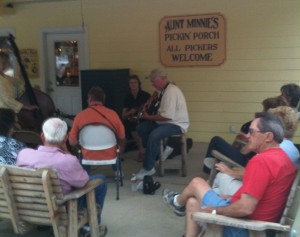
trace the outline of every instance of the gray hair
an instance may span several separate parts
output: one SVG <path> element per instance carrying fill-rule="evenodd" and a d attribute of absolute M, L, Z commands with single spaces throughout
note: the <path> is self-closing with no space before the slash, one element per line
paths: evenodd
<path fill-rule="evenodd" d="M 46 142 L 50 144 L 57 145 L 61 143 L 64 139 L 67 133 L 68 129 L 66 122 L 62 120 L 59 118 L 54 117 L 46 120 L 43 124 L 42 129 L 45 139 Z"/>
<path fill-rule="evenodd" d="M 281 119 L 277 116 L 273 114 L 266 112 L 260 112 L 262 113 L 257 113 L 256 112 L 255 117 L 260 119 L 257 126 L 258 126 L 258 129 L 263 132 L 272 132 L 274 136 L 274 140 L 279 144 L 283 141 L 284 135 L 285 132 L 283 123 Z"/>

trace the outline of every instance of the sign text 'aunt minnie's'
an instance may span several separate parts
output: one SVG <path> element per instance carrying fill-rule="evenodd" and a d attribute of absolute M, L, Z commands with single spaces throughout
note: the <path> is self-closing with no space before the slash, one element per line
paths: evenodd
<path fill-rule="evenodd" d="M 226 54 L 226 42 L 225 19 L 220 13 L 214 13 L 210 14 L 183 16 L 164 17 L 160 22 L 159 26 L 160 34 L 160 55 L 161 63 L 165 66 L 173 67 L 198 66 L 218 66 L 225 62 Z"/>

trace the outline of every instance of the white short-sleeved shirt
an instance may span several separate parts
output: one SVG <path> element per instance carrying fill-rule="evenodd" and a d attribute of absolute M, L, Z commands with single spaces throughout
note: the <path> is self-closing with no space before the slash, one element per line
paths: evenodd
<path fill-rule="evenodd" d="M 181 90 L 175 85 L 171 83 L 170 83 L 165 90 L 157 113 L 164 117 L 169 119 L 171 120 L 165 121 L 157 121 L 158 125 L 159 124 L 169 123 L 177 125 L 181 128 L 182 132 L 187 132 L 187 130 L 189 126 L 189 119 L 187 107 L 185 98 Z"/>

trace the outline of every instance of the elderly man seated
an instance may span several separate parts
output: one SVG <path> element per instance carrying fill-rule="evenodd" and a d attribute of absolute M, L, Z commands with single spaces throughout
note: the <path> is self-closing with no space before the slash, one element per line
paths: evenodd
<path fill-rule="evenodd" d="M 279 146 L 283 139 L 284 135 L 284 128 L 281 120 L 277 116 L 265 112 L 257 114 L 250 126 L 248 135 L 248 141 L 250 149 L 257 154 L 249 162 L 246 167 L 242 185 L 238 191 L 231 197 L 226 197 L 220 196 L 201 178 L 194 178 L 186 187 L 181 194 L 167 189 L 163 190 L 163 199 L 166 204 L 171 207 L 176 214 L 182 216 L 186 215 L 185 237 L 196 237 L 201 231 L 201 227 L 190 218 L 192 213 L 201 211 L 210 212 L 233 217 L 244 217 L 255 220 L 277 222 L 282 214 L 291 186 L 296 174 L 296 167 L 292 162 L 287 155 Z M 228 237 L 233 237 L 237 236 L 242 237 L 248 236 L 248 231 L 244 229 L 229 227 L 224 227 L 223 236 Z"/>
<path fill-rule="evenodd" d="M 76 157 L 70 154 L 69 153 L 66 147 L 67 135 L 67 126 L 66 122 L 58 118 L 50 118 L 45 121 L 42 127 L 42 132 L 41 136 L 44 146 L 39 146 L 37 150 L 29 148 L 23 149 L 18 155 L 16 164 L 19 166 L 35 168 L 51 167 L 57 170 L 61 183 L 63 193 L 66 194 L 70 192 L 74 188 L 81 188 L 87 183 L 89 179 L 101 179 L 103 180 L 102 184 L 95 189 L 96 202 L 103 210 L 104 200 L 106 195 L 107 187 L 105 180 L 105 176 L 101 175 L 94 175 L 89 177 L 87 172 L 83 168 Z M 78 208 L 82 208 L 86 206 L 86 197 L 84 196 L 78 200 Z M 102 237 L 106 235 L 107 231 L 106 226 L 99 225 L 99 229 Z M 89 231 L 89 226 L 85 226 L 82 231 L 86 236 Z M 99 213 L 98 219 L 100 224 L 101 217 Z"/>

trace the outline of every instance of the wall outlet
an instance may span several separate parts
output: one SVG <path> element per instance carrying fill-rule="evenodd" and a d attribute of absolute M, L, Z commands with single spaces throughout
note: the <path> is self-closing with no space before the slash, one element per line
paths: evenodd
<path fill-rule="evenodd" d="M 235 125 L 229 125 L 229 132 L 232 133 L 236 133 L 236 129 Z"/>

